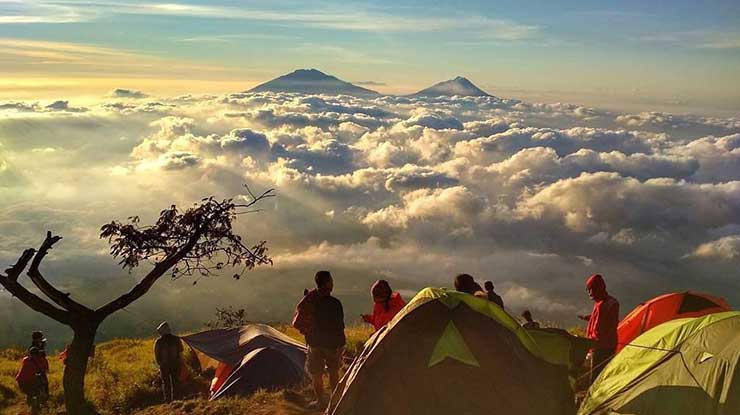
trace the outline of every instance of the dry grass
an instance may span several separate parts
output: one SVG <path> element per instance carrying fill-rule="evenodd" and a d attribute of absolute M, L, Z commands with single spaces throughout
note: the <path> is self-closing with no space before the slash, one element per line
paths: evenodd
<path fill-rule="evenodd" d="M 307 414 L 312 413 L 286 401 L 280 393 L 261 392 L 247 398 L 229 399 L 209 402 L 205 399 L 210 380 L 194 376 L 186 385 L 185 395 L 189 399 L 162 406 L 161 383 L 158 370 L 153 358 L 154 339 L 119 339 L 97 345 L 95 356 L 90 361 L 86 382 L 86 397 L 101 414 L 126 414 L 146 415 L 175 414 L 214 415 L 237 413 L 262 414 Z M 0 413 L 11 415 L 25 414 L 24 397 L 18 389 L 15 378 L 24 351 L 17 349 L 0 350 Z M 49 374 L 51 414 L 56 414 L 64 406 L 61 383 L 63 367 L 57 356 L 49 356 L 50 370 Z M 361 350 L 364 343 L 373 331 L 370 326 L 347 327 L 347 355 L 354 356 Z M 303 337 L 292 327 L 284 325 L 276 328 L 303 342 Z"/>
<path fill-rule="evenodd" d="M 258 392 L 249 397 L 243 398 L 226 398 L 211 402 L 201 399 L 174 402 L 170 404 L 150 407 L 136 413 L 136 415 L 222 415 L 240 414 L 261 415 L 312 415 L 321 413 L 306 409 L 286 401 L 280 392 Z"/>

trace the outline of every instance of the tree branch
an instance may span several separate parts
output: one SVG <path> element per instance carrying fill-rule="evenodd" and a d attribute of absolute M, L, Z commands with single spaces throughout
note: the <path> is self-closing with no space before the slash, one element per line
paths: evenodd
<path fill-rule="evenodd" d="M 95 314 L 102 320 L 111 314 L 129 305 L 147 293 L 158 279 L 185 257 L 188 253 L 196 244 L 202 235 L 200 229 L 195 232 L 184 246 L 175 253 L 156 264 L 152 270 L 136 285 L 128 292 L 122 295 L 105 305 L 95 310 Z"/>
<path fill-rule="evenodd" d="M 39 269 L 41 263 L 48 252 L 62 237 L 60 236 L 53 236 L 49 230 L 45 239 L 38 251 L 36 252 L 28 272 L 29 277 L 42 293 L 61 307 L 67 310 L 74 312 L 88 313 L 93 311 L 81 304 L 71 299 L 69 293 L 64 293 L 60 291 L 53 286 L 44 278 Z"/>
<path fill-rule="evenodd" d="M 71 317 L 68 311 L 57 308 L 29 291 L 18 282 L 18 277 L 26 267 L 28 263 L 34 255 L 35 249 L 26 249 L 23 253 L 15 265 L 5 270 L 7 275 L 0 274 L 0 284 L 10 293 L 32 309 L 49 317 L 61 323 L 68 325 L 71 323 Z"/>

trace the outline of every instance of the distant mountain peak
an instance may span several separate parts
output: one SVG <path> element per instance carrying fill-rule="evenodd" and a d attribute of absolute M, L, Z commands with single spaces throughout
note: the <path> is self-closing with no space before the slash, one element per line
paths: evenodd
<path fill-rule="evenodd" d="M 380 94 L 375 91 L 360 87 L 334 77 L 316 69 L 298 69 L 257 86 L 246 92 L 287 92 L 313 94 L 346 95 L 363 96 L 374 96 Z"/>
<path fill-rule="evenodd" d="M 491 95 L 479 88 L 466 78 L 461 76 L 457 76 L 450 80 L 440 82 L 418 92 L 411 96 L 425 96 L 429 97 L 444 96 L 451 96 L 455 95 L 462 96 L 489 96 Z"/>

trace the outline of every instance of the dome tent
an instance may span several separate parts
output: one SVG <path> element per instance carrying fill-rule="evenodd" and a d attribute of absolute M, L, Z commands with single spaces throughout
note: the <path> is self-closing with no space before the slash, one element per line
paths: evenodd
<path fill-rule="evenodd" d="M 183 341 L 196 351 L 203 367 L 216 366 L 216 373 L 211 386 L 211 400 L 227 396 L 245 395 L 260 389 L 273 389 L 297 384 L 305 379 L 304 365 L 306 353 L 305 346 L 273 328 L 263 324 L 254 324 L 236 328 L 210 330 L 183 337 Z"/>
<path fill-rule="evenodd" d="M 730 311 L 731 308 L 724 299 L 699 292 L 688 291 L 661 295 L 639 305 L 620 322 L 618 328 L 618 351 L 641 334 L 662 323 L 679 318 L 698 317 L 719 312 Z"/>
<path fill-rule="evenodd" d="M 363 351 L 354 361 L 332 395 L 327 415 L 399 414 L 486 414 L 493 413 L 527 415 L 573 414 L 573 396 L 568 383 L 567 368 L 549 363 L 543 358 L 537 344 L 517 322 L 498 306 L 484 299 L 455 291 L 428 288 L 423 290 L 386 326 L 373 335 L 366 343 Z"/>
<path fill-rule="evenodd" d="M 740 312 L 723 312 L 700 317 L 674 320 L 662 324 L 641 335 L 622 351 L 607 365 L 591 387 L 579 411 L 579 415 L 614 415 L 618 414 L 643 415 L 681 415 L 685 414 L 720 415 L 740 415 L 740 369 L 738 365 L 740 358 Z"/>

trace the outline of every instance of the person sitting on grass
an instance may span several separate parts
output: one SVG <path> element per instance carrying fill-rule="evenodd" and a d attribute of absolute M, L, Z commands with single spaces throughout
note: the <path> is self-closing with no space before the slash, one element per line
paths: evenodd
<path fill-rule="evenodd" d="M 373 285 L 371 289 L 371 293 L 374 302 L 372 314 L 362 314 L 363 321 L 372 325 L 376 331 L 384 326 L 404 307 L 406 303 L 398 292 L 393 292 L 389 284 L 386 280 L 378 280 Z"/>
<path fill-rule="evenodd" d="M 318 271 L 315 275 L 316 288 L 309 291 L 297 305 L 292 325 L 302 333 L 305 337 L 308 348 L 306 364 L 308 373 L 312 378 L 313 389 L 316 400 L 308 406 L 323 410 L 328 401 L 324 395 L 324 385 L 323 376 L 326 368 L 328 369 L 330 389 L 333 391 L 338 383 L 343 351 L 346 341 L 344 330 L 344 314 L 341 302 L 331 295 L 333 288 L 333 279 L 329 271 Z"/>

